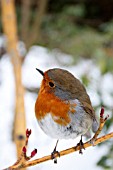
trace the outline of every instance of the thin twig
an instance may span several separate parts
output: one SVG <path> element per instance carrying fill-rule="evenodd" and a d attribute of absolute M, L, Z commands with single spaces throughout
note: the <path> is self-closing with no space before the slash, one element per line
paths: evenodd
<path fill-rule="evenodd" d="M 108 119 L 109 115 L 107 115 L 104 119 L 104 107 L 102 107 L 100 113 L 100 123 L 97 131 L 94 135 L 92 139 L 89 141 L 94 145 L 95 145 L 95 141 L 101 132 L 107 119 Z"/>
<path fill-rule="evenodd" d="M 27 43 L 28 48 L 34 43 L 38 42 L 40 38 L 41 32 L 40 33 L 42 21 L 45 13 L 46 12 L 46 8 L 48 3 L 48 0 L 39 0 L 37 1 L 37 5 L 35 19 L 32 25 L 31 30 L 29 33 L 30 38 L 28 42 Z"/>
<path fill-rule="evenodd" d="M 22 11 L 21 18 L 22 18 L 21 25 L 21 37 L 22 39 L 25 43 L 26 44 L 28 40 L 29 34 L 29 26 L 30 16 L 31 8 L 32 0 L 22 0 L 22 8 L 21 13 Z"/>

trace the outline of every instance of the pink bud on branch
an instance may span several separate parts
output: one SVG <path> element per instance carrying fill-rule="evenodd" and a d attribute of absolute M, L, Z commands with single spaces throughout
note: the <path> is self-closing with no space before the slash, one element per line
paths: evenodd
<path fill-rule="evenodd" d="M 30 131 L 28 128 L 26 131 L 26 137 L 29 138 L 29 136 L 30 136 L 32 132 L 30 128 Z"/>
<path fill-rule="evenodd" d="M 104 114 L 104 107 L 101 108 L 100 117 L 103 118 Z"/>
<path fill-rule="evenodd" d="M 26 147 L 24 146 L 22 150 L 24 154 L 25 153 L 27 152 L 27 151 Z"/>
<path fill-rule="evenodd" d="M 104 120 L 106 121 L 109 117 L 109 115 L 107 115 Z"/>
<path fill-rule="evenodd" d="M 37 149 L 34 149 L 31 153 L 31 157 L 34 157 L 36 155 L 37 151 Z"/>

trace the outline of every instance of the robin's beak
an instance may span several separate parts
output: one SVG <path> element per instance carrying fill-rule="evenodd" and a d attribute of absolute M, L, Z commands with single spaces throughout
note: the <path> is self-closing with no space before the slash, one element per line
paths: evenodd
<path fill-rule="evenodd" d="M 44 76 L 44 72 L 41 70 L 37 68 L 35 69 L 43 76 Z"/>

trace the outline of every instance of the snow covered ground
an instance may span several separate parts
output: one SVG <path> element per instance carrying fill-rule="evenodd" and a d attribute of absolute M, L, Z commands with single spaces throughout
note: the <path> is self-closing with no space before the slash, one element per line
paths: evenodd
<path fill-rule="evenodd" d="M 88 74 L 91 79 L 91 85 L 87 90 L 91 98 L 93 106 L 99 104 L 99 97 L 96 92 L 97 87 L 99 82 L 101 87 L 102 91 L 103 98 L 108 99 L 104 101 L 108 103 L 108 106 L 112 106 L 113 104 L 111 96 L 107 94 L 113 90 L 113 76 L 110 74 L 106 74 L 102 79 L 100 76 L 100 72 L 97 66 L 91 61 L 82 61 L 78 64 L 74 66 L 68 66 L 72 62 L 72 58 L 68 55 L 56 52 L 58 50 L 54 50 L 52 53 L 45 48 L 37 46 L 33 46 L 29 51 L 25 60 L 22 70 L 22 79 L 24 86 L 29 87 L 39 87 L 42 79 L 41 75 L 35 70 L 36 67 L 44 71 L 51 68 L 58 67 L 67 69 L 77 77 L 79 78 L 84 73 Z M 15 162 L 16 158 L 16 152 L 15 145 L 12 141 L 11 137 L 13 123 L 14 109 L 14 91 L 15 87 L 14 84 L 13 69 L 8 56 L 3 58 L 0 62 L 0 77 L 1 81 L 0 88 L 0 118 L 1 116 L 0 125 L 0 154 L 1 152 L 0 161 L 0 169 L 7 167 Z M 63 170 L 61 169 L 70 170 L 81 170 L 85 169 L 90 170 L 101 170 L 101 168 L 96 166 L 96 163 L 103 154 L 107 152 L 107 146 L 99 147 L 91 147 L 85 150 L 83 155 L 81 155 L 77 152 L 60 158 L 57 164 L 54 164 L 52 160 L 35 166 L 28 169 L 36 170 L 38 169 L 42 170 L 46 169 L 53 170 Z M 25 106 L 26 114 L 27 128 L 32 129 L 32 134 L 29 141 L 29 147 L 28 149 L 29 153 L 35 148 L 37 148 L 38 152 L 34 159 L 50 154 L 53 149 L 55 145 L 56 140 L 51 139 L 42 132 L 37 123 L 35 118 L 34 109 L 35 101 L 37 97 L 29 92 L 25 92 Z M 58 149 L 59 151 L 75 145 L 79 140 L 79 138 L 75 140 L 61 140 L 58 145 Z M 61 64 L 58 64 L 60 60 Z"/>

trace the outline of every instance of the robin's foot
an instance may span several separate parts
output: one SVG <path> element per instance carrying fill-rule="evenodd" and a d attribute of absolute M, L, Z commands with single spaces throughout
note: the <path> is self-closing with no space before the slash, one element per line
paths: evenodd
<path fill-rule="evenodd" d="M 58 139 L 57 141 L 55 147 L 52 153 L 51 154 L 51 159 L 54 159 L 54 163 L 57 163 L 57 160 L 56 156 L 57 154 L 60 158 L 60 153 L 56 150 L 58 142 Z"/>
<path fill-rule="evenodd" d="M 51 154 L 51 159 L 53 159 L 55 164 L 56 163 L 57 163 L 56 153 L 60 158 L 60 153 L 58 151 L 54 150 L 53 151 Z"/>
<path fill-rule="evenodd" d="M 76 145 L 80 147 L 79 154 L 83 154 L 82 149 L 84 149 L 85 150 L 83 141 L 82 140 L 82 136 L 81 134 L 81 138 L 80 142 Z"/>

